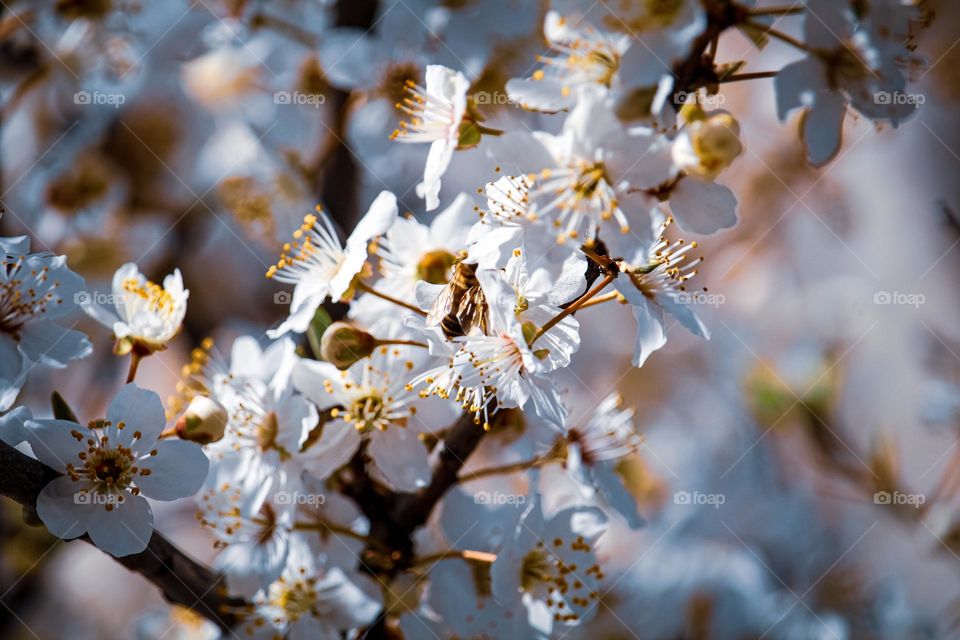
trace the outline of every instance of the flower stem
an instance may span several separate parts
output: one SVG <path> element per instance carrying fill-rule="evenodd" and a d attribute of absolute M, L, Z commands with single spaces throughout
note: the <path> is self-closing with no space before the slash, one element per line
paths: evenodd
<path fill-rule="evenodd" d="M 321 533 L 332 533 L 339 536 L 352 538 L 372 546 L 377 546 L 378 542 L 364 535 L 358 533 L 347 527 L 322 521 L 316 522 L 298 522 L 293 524 L 293 530 L 298 531 L 315 531 Z"/>
<path fill-rule="evenodd" d="M 446 559 L 460 559 L 491 564 L 497 559 L 496 554 L 486 552 L 471 550 L 448 550 L 441 552 L 427 555 L 416 559 L 413 566 L 419 566 L 431 564 Z"/>
<path fill-rule="evenodd" d="M 130 353 L 131 358 L 127 376 L 126 383 L 130 383 L 133 382 L 136 376 L 141 359 L 142 361 L 142 356 L 134 350 Z"/>
<path fill-rule="evenodd" d="M 489 476 L 516 473 L 543 466 L 556 460 L 552 455 L 548 454 L 531 459 L 504 465 L 484 468 L 476 471 L 461 473 L 458 477 L 459 482 L 465 482 L 483 478 Z"/>
<path fill-rule="evenodd" d="M 400 345 L 413 346 L 426 348 L 429 346 L 425 343 L 411 340 L 389 339 L 381 339 L 377 338 L 374 342 L 375 346 L 392 345 Z"/>
<path fill-rule="evenodd" d="M 426 316 L 426 312 L 415 306 L 381 292 L 360 281 L 357 281 L 356 285 L 358 289 L 397 305 L 419 314 Z"/>
<path fill-rule="evenodd" d="M 573 313 L 577 310 L 584 304 L 599 293 L 616 278 L 618 271 L 610 271 L 598 284 L 573 303 L 564 309 L 541 327 L 530 341 L 528 346 L 531 346 L 544 334 L 565 318 Z"/>
<path fill-rule="evenodd" d="M 478 123 L 474 123 L 474 125 L 481 134 L 485 135 L 496 136 L 500 136 L 504 134 L 503 130 L 487 127 Z"/>
<path fill-rule="evenodd" d="M 614 291 L 594 298 L 580 305 L 579 309 L 582 309 L 599 304 L 613 300 L 617 300 L 620 295 L 619 292 Z"/>
<path fill-rule="evenodd" d="M 777 71 L 766 71 L 762 72 L 758 72 L 738 74 L 720 78 L 719 83 L 728 83 L 753 80 L 758 79 L 764 79 L 776 77 L 778 73 Z"/>

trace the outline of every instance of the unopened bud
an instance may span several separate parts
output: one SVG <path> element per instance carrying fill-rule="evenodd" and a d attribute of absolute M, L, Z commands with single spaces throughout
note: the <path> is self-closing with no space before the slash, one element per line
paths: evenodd
<path fill-rule="evenodd" d="M 358 361 L 370 355 L 378 344 L 374 336 L 350 324 L 338 321 L 330 325 L 324 333 L 321 340 L 320 349 L 322 358 L 343 371 Z"/>
<path fill-rule="evenodd" d="M 175 426 L 176 433 L 179 438 L 202 444 L 208 444 L 220 440 L 224 435 L 228 419 L 227 411 L 220 404 L 206 396 L 196 396 L 191 401 L 183 415 L 179 418 Z"/>
<path fill-rule="evenodd" d="M 704 117 L 689 120 L 673 144 L 672 151 L 673 160 L 677 166 L 688 174 L 712 181 L 735 160 L 743 152 L 743 146 L 739 136 L 739 125 L 735 118 L 726 112 L 715 112 L 708 115 L 704 112 Z"/>

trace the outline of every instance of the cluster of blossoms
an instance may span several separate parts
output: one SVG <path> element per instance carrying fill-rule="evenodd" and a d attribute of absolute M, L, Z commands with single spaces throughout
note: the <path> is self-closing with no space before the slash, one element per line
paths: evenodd
<path fill-rule="evenodd" d="M 84 335 L 54 323 L 77 305 L 113 332 L 116 355 L 131 357 L 130 375 L 101 418 L 81 426 L 74 415 L 35 420 L 21 407 L 4 415 L 1 437 L 10 444 L 28 443 L 37 458 L 62 474 L 42 491 L 37 504 L 38 516 L 53 534 L 67 539 L 87 534 L 96 545 L 118 557 L 144 551 L 154 527 L 149 501 L 196 496 L 199 523 L 216 539 L 217 564 L 231 593 L 245 599 L 236 633 L 267 638 L 336 638 L 396 616 L 412 637 L 517 638 L 547 638 L 596 615 L 607 587 L 601 549 L 611 523 L 637 530 L 645 524 L 635 496 L 626 486 L 621 467 L 643 447 L 633 413 L 615 392 L 588 405 L 569 390 L 565 375 L 581 353 L 580 318 L 615 304 L 628 306 L 636 322 L 631 361 L 638 368 L 663 346 L 674 323 L 705 339 L 711 334 L 696 312 L 700 243 L 682 235 L 711 236 L 738 223 L 737 198 L 720 180 L 746 148 L 735 114 L 706 106 L 724 83 L 747 79 L 716 60 L 716 41 L 707 52 L 692 49 L 704 34 L 737 26 L 760 37 L 792 40 L 805 57 L 775 73 L 778 114 L 802 109 L 802 135 L 812 164 L 823 164 L 838 151 L 847 106 L 875 120 L 895 124 L 911 111 L 900 101 L 876 101 L 877 92 L 901 93 L 906 83 L 900 70 L 911 54 L 907 25 L 916 9 L 904 0 L 806 0 L 802 43 L 774 29 L 777 13 L 753 11 L 749 2 L 693 1 L 613 3 L 593 12 L 589 2 L 554 2 L 541 28 L 550 47 L 527 75 L 504 81 L 506 96 L 536 121 L 485 114 L 474 68 L 454 69 L 430 62 L 426 47 L 407 46 L 418 80 L 403 78 L 391 109 L 403 119 L 389 138 L 396 143 L 430 144 L 417 191 L 425 216 L 402 215 L 395 194 L 382 190 L 344 242 L 335 221 L 320 207 L 305 217 L 265 276 L 293 287 L 288 314 L 266 333 L 269 340 L 240 336 L 225 356 L 209 341 L 194 349 L 175 400 L 165 409 L 157 394 L 134 383 L 139 361 L 165 348 L 180 332 L 189 301 L 179 269 L 155 285 L 132 262 L 117 269 L 104 306 L 58 256 L 28 252 L 25 237 L 0 240 L 0 410 L 12 407 L 27 373 L 36 363 L 60 368 L 92 351 Z M 461 473 L 459 486 L 438 499 L 442 521 L 434 539 L 417 540 L 417 549 L 382 549 L 385 538 L 354 488 L 360 483 L 399 501 L 429 494 L 448 434 L 459 425 L 487 434 L 520 433 L 502 453 L 510 463 Z M 319 54 L 331 84 L 363 89 L 367 74 L 336 70 L 335 51 L 356 47 L 373 61 L 391 47 L 389 31 L 360 36 L 331 29 Z M 449 193 L 442 181 L 459 152 L 473 150 L 483 158 L 473 193 Z M 520 473 L 529 484 L 508 506 L 484 502 L 484 478 Z M 214 57 L 192 66 L 185 83 L 201 94 L 226 60 Z M 559 491 L 540 480 L 545 466 L 561 468 L 568 483 Z"/>

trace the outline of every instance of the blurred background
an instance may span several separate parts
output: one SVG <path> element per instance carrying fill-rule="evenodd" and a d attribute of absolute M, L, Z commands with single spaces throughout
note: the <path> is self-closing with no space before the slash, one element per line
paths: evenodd
<path fill-rule="evenodd" d="M 916 39 L 927 66 L 913 70 L 911 90 L 924 100 L 917 114 L 898 129 L 879 128 L 849 112 L 840 156 L 822 170 L 806 165 L 795 119 L 778 123 L 771 79 L 725 86 L 719 103 L 739 118 L 746 152 L 723 177 L 740 199 L 741 224 L 733 231 L 700 240 L 706 261 L 700 276 L 710 292 L 699 308 L 713 334 L 707 343 L 673 326 L 668 345 L 638 370 L 630 366 L 634 323 L 628 308 L 583 311 L 581 352 L 560 380 L 575 400 L 574 420 L 582 419 L 614 387 L 637 409 L 636 423 L 647 439 L 642 456 L 622 470 L 650 523 L 636 533 L 616 526 L 605 538 L 604 556 L 614 583 L 597 618 L 569 638 L 960 638 L 960 299 L 954 282 L 960 268 L 960 45 L 960 5 L 943 0 L 927 3 L 935 19 Z M 2 83 L 1 236 L 29 235 L 33 249 L 65 254 L 92 290 L 107 291 L 114 269 L 133 260 L 154 280 L 179 266 L 191 294 L 185 329 L 169 349 L 143 362 L 140 384 L 171 395 L 193 347 L 210 335 L 224 352 L 237 334 L 261 335 L 286 314 L 285 299 L 264 275 L 284 240 L 317 202 L 347 231 L 381 188 L 395 191 L 404 210 L 428 220 L 415 193 L 427 148 L 388 142 L 398 116 L 393 106 L 407 79 L 419 80 L 428 61 L 462 69 L 479 89 L 505 98 L 504 81 L 527 70 L 540 50 L 544 5 L 531 0 L 404 1 L 204 0 L 143 3 L 103 0 L 6 1 L 0 10 L 0 79 Z M 19 506 L 4 499 L 0 511 L 0 638 L 202 638 L 210 631 L 184 611 L 171 611 L 150 585 L 89 545 L 64 543 L 22 523 Z M 95 355 L 62 371 L 34 373 L 20 400 L 43 416 L 53 387 L 83 416 L 97 416 L 125 376 L 126 363 L 112 355 L 110 337 L 86 318 L 73 318 L 95 344 Z M 211 539 L 195 524 L 190 500 L 155 506 L 159 528 L 200 559 L 212 558 Z M 457 154 L 443 183 L 442 206 L 461 191 L 473 193 L 493 176 L 483 147 Z M 722 40 L 718 60 L 747 60 L 749 72 L 778 69 L 797 55 L 776 41 L 762 50 L 733 33 Z M 563 116 L 536 116 L 493 98 L 484 108 L 495 127 L 526 125 L 556 131 Z M 800 22 L 787 18 L 777 27 L 798 35 Z M 172 616 L 183 624 L 154 626 Z"/>

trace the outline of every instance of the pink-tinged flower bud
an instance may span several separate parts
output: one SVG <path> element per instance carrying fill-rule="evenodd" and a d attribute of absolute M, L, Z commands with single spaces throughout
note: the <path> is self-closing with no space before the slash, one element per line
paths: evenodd
<path fill-rule="evenodd" d="M 370 355 L 378 344 L 374 336 L 350 324 L 338 321 L 330 325 L 324 333 L 321 339 L 321 356 L 339 369 L 345 370 L 358 361 Z"/>
<path fill-rule="evenodd" d="M 176 433 L 179 438 L 203 445 L 218 441 L 223 437 L 228 420 L 228 414 L 223 406 L 206 396 L 196 396 L 191 401 L 183 415 L 179 418 L 175 426 Z"/>

